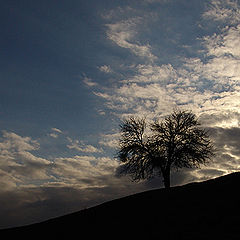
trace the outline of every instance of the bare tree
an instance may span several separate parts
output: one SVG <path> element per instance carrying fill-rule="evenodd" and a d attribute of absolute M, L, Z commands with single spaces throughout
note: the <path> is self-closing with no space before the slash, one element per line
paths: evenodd
<path fill-rule="evenodd" d="M 147 124 L 145 118 L 136 118 L 132 117 L 124 121 L 120 126 L 121 136 L 119 140 L 120 142 L 118 154 L 118 158 L 123 164 L 121 167 L 121 174 L 130 174 L 135 181 L 152 177 L 156 174 L 161 175 L 163 178 L 165 188 L 170 188 L 170 173 L 172 168 L 178 169 L 183 167 L 187 168 L 200 167 L 201 164 L 206 164 L 214 154 L 214 148 L 212 143 L 206 130 L 201 127 L 196 115 L 189 111 L 185 111 L 177 110 L 160 122 L 156 121 L 150 125 L 150 128 L 147 134 Z"/>

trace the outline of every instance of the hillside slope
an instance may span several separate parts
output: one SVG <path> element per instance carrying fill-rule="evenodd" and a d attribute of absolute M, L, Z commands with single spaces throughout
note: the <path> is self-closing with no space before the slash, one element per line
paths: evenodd
<path fill-rule="evenodd" d="M 137 238 L 153 239 L 240 239 L 240 173 L 234 173 L 219 178 L 199 183 L 194 183 L 168 189 L 153 190 L 133 195 L 123 198 L 115 200 L 84 210 L 40 223 L 18 228 L 9 229 L 0 231 L 0 234 L 6 234 L 9 238 L 14 236 L 21 237 L 28 239 L 36 237 L 43 237 L 49 239 L 55 238 L 70 239 L 74 238 L 83 239 L 94 237 L 105 239 L 119 239 L 123 238 L 128 239 L 139 239 Z"/>

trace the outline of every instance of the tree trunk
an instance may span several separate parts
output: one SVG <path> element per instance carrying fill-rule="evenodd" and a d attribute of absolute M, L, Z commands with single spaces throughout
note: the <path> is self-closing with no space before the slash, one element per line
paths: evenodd
<path fill-rule="evenodd" d="M 170 188 L 170 168 L 166 168 L 163 174 L 163 179 L 165 189 L 166 188 Z"/>

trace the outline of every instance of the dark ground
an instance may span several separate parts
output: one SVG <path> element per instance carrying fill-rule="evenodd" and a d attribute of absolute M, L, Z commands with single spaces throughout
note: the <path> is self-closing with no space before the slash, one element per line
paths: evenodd
<path fill-rule="evenodd" d="M 84 210 L 40 223 L 22 227 L 9 229 L 0 231 L 1 236 L 5 235 L 8 240 L 14 237 L 25 239 L 43 238 L 46 239 L 107 239 L 191 239 L 240 239 L 240 173 L 234 173 L 219 178 L 199 183 L 194 183 L 168 189 L 163 189 L 148 191 L 112 201 Z"/>

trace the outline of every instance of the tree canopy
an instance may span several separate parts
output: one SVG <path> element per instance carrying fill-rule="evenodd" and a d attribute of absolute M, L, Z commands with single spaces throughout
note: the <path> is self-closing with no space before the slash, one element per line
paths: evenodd
<path fill-rule="evenodd" d="M 119 142 L 118 159 L 123 163 L 121 169 L 121 174 L 130 174 L 135 181 L 152 177 L 156 174 L 163 177 L 164 185 L 166 188 L 170 187 L 170 173 L 171 169 L 200 167 L 201 164 L 205 164 L 209 162 L 214 154 L 214 148 L 207 131 L 201 127 L 200 123 L 195 114 L 190 111 L 185 111 L 177 110 L 160 121 L 157 120 L 152 123 L 148 124 L 144 118 L 131 117 L 124 120 L 120 126 L 121 138 L 120 136 Z"/>

